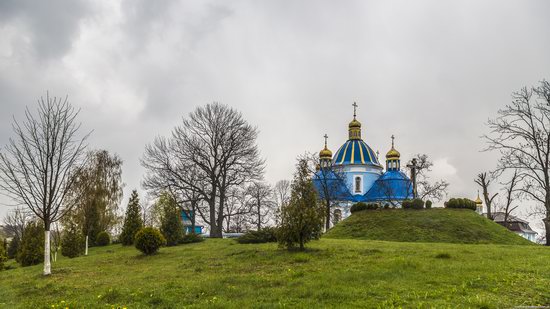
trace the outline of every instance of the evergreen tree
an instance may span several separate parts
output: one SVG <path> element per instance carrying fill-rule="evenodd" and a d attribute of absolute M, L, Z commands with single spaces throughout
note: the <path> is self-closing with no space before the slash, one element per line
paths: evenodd
<path fill-rule="evenodd" d="M 134 243 L 135 234 L 143 227 L 143 223 L 141 213 L 138 194 L 136 190 L 133 190 L 131 196 L 129 200 L 128 205 L 125 216 L 123 228 L 120 237 L 120 242 L 124 245 L 133 245 Z"/>
<path fill-rule="evenodd" d="M 292 190 L 290 200 L 288 204 L 282 207 L 281 214 L 281 225 L 279 229 L 278 241 L 281 246 L 291 249 L 298 245 L 301 251 L 305 249 L 305 243 L 320 236 L 324 220 L 324 209 L 322 204 L 318 202 L 317 194 L 312 181 L 309 171 L 307 161 L 303 159 L 299 159 L 297 165 L 297 170 L 295 173 L 291 188 Z"/>
<path fill-rule="evenodd" d="M 73 258 L 79 256 L 83 254 L 85 249 L 85 241 L 83 236 L 74 223 L 70 223 L 66 228 L 63 234 L 62 241 L 61 254 L 66 257 Z"/>
<path fill-rule="evenodd" d="M 16 260 L 18 262 L 23 266 L 28 266 L 35 265 L 41 263 L 44 255 L 44 248 L 45 242 L 44 227 L 40 224 L 35 222 L 31 222 L 25 227 L 17 255 Z"/>
<path fill-rule="evenodd" d="M 161 195 L 157 203 L 162 210 L 161 226 L 160 230 L 166 240 L 166 246 L 174 246 L 178 244 L 183 239 L 184 231 L 183 223 L 180 216 L 179 208 L 178 208 L 175 200 L 171 194 L 165 192 L 161 194 Z"/>
<path fill-rule="evenodd" d="M 7 259 L 5 248 L 4 245 L 4 241 L 2 241 L 0 245 L 0 270 L 3 270 L 4 268 L 4 262 L 8 260 Z"/>
<path fill-rule="evenodd" d="M 10 259 L 12 259 L 16 258 L 18 249 L 20 244 L 20 240 L 19 237 L 13 237 L 8 247 L 7 253 L 7 257 Z"/>

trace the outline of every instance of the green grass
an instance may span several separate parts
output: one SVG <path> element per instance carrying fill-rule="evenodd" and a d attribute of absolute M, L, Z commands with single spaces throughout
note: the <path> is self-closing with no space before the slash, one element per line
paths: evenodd
<path fill-rule="evenodd" d="M 434 242 L 457 243 L 480 243 L 528 245 L 532 243 L 488 219 L 479 215 L 473 211 L 461 209 L 440 209 L 410 210 L 397 209 L 393 210 L 370 210 L 357 212 L 331 229 L 324 237 L 328 238 L 349 239 L 362 239 L 410 242 Z"/>
<path fill-rule="evenodd" d="M 550 305 L 550 248 L 540 246 L 478 245 L 431 243 L 414 243 L 329 239 L 311 242 L 308 252 L 289 252 L 278 249 L 276 244 L 239 245 L 233 240 L 209 239 L 204 242 L 163 249 L 156 256 L 144 257 L 133 248 L 116 245 L 92 249 L 89 256 L 72 259 L 59 259 L 53 266 L 53 274 L 48 277 L 41 276 L 41 265 L 4 271 L 0 272 L 0 308 L 50 308 L 57 305 L 61 307 L 109 308 L 117 306 L 131 308 L 231 307 L 236 308 L 320 307 L 441 308 L 496 308 L 531 305 Z"/>

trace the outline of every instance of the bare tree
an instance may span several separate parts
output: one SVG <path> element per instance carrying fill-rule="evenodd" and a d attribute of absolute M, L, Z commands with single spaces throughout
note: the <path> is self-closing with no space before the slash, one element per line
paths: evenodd
<path fill-rule="evenodd" d="M 505 185 L 504 190 L 506 194 L 506 199 L 503 206 L 501 207 L 504 214 L 504 225 L 508 227 L 508 219 L 510 215 L 518 206 L 511 207 L 514 201 L 517 196 L 517 187 L 520 180 L 519 178 L 518 171 L 514 169 L 514 173 L 510 180 L 501 185 Z"/>
<path fill-rule="evenodd" d="M 250 197 L 249 201 L 251 213 L 250 218 L 252 224 L 255 225 L 257 230 L 260 230 L 265 224 L 269 223 L 273 216 L 276 205 L 273 200 L 273 193 L 272 189 L 268 184 L 261 182 L 255 182 L 246 189 L 246 195 Z"/>
<path fill-rule="evenodd" d="M 291 184 L 289 180 L 280 180 L 275 184 L 274 189 L 274 194 L 275 200 L 277 207 L 275 215 L 275 222 L 278 226 L 279 221 L 280 213 L 283 206 L 289 202 L 291 190 Z"/>
<path fill-rule="evenodd" d="M 21 124 L 14 119 L 13 128 L 16 137 L 10 140 L 5 149 L 0 155 L 0 188 L 18 204 L 27 206 L 43 223 L 45 230 L 44 275 L 51 275 L 50 250 L 50 225 L 63 217 L 76 203 L 73 199 L 66 198 L 75 180 L 71 175 L 84 164 L 83 155 L 86 147 L 85 142 L 89 134 L 80 139 L 76 137 L 81 124 L 75 122 L 79 112 L 70 105 L 67 98 L 63 100 L 47 95 L 45 101 L 42 97 L 38 103 L 38 115 L 33 115 L 27 107 L 25 114 L 25 121 Z"/>
<path fill-rule="evenodd" d="M 492 210 L 492 206 L 494 199 L 498 196 L 498 192 L 492 195 L 488 192 L 490 191 L 489 187 L 491 183 L 492 183 L 494 179 L 494 175 L 488 174 L 487 172 L 483 172 L 483 173 L 478 174 L 476 179 L 474 180 L 476 184 L 478 184 L 482 189 L 484 199 L 487 210 L 487 218 L 493 220 Z"/>
<path fill-rule="evenodd" d="M 260 158 L 256 140 L 258 134 L 257 129 L 248 124 L 239 112 L 227 106 L 217 103 L 213 103 L 197 109 L 191 113 L 187 119 L 183 119 L 182 125 L 176 127 L 169 139 L 159 137 L 152 144 L 147 146 L 141 164 L 147 169 L 148 173 L 144 182 L 144 187 L 164 186 L 187 192 L 194 192 L 209 205 L 206 212 L 202 214 L 203 220 L 210 225 L 210 237 L 222 237 L 222 231 L 226 196 L 231 188 L 245 185 L 261 178 L 264 170 L 264 160 Z"/>
<path fill-rule="evenodd" d="M 229 191 L 226 199 L 224 215 L 225 228 L 225 232 L 234 232 L 238 233 L 245 232 L 249 227 L 249 217 L 251 213 L 251 204 L 249 200 L 250 196 L 247 195 L 245 191 L 238 188 L 234 188 Z"/>
<path fill-rule="evenodd" d="M 14 237 L 12 238 L 22 239 L 23 234 L 25 227 L 33 218 L 32 213 L 23 207 L 17 207 L 7 213 L 3 220 L 4 224 L 4 230 L 8 237 Z"/>
<path fill-rule="evenodd" d="M 449 183 L 444 180 L 439 180 L 432 183 L 428 175 L 433 166 L 433 162 L 431 162 L 426 154 L 418 154 L 406 164 L 409 166 L 415 166 L 416 175 L 417 197 L 423 200 L 429 199 L 433 201 L 441 201 L 447 194 Z M 416 162 L 412 163 L 414 159 Z"/>
<path fill-rule="evenodd" d="M 500 152 L 501 156 L 497 170 L 517 170 L 521 185 L 519 189 L 526 197 L 538 203 L 539 207 L 544 213 L 543 221 L 546 229 L 546 246 L 550 245 L 550 83 L 544 80 L 537 86 L 529 88 L 525 87 L 514 93 L 512 103 L 499 110 L 497 117 L 488 121 L 488 126 L 491 130 L 490 134 L 483 136 L 488 144 L 487 150 Z"/>

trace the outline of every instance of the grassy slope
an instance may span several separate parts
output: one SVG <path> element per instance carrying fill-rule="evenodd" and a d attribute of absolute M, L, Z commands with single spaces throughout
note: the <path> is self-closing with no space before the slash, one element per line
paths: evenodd
<path fill-rule="evenodd" d="M 324 237 L 331 238 L 367 239 L 408 242 L 432 242 L 465 243 L 524 244 L 531 244 L 530 242 L 470 210 L 453 209 L 400 210 L 368 211 L 362 211 L 354 214 L 331 229 Z"/>
<path fill-rule="evenodd" d="M 141 256 L 134 248 L 124 248 L 118 245 L 91 249 L 90 256 L 73 259 L 61 259 L 53 265 L 53 275 L 47 278 L 41 276 L 41 265 L 0 272 L 0 308 L 49 308 L 53 305 L 76 307 L 98 307 L 125 306 L 129 308 L 232 307 L 330 307 L 339 306 L 386 307 L 399 306 L 423 308 L 436 307 L 510 307 L 518 305 L 550 305 L 550 249 L 542 246 L 526 246 L 407 243 L 355 240 L 322 239 L 311 243 L 309 252 L 295 253 L 279 250 L 275 244 L 241 245 L 232 240 L 211 239 L 201 243 L 161 249 L 159 254 L 149 257 Z"/>

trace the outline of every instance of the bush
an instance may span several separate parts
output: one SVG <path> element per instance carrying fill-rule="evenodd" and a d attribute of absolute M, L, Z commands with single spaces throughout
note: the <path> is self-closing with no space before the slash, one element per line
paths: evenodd
<path fill-rule="evenodd" d="M 390 204 L 388 203 L 387 202 L 384 206 L 384 209 L 389 209 L 390 208 Z"/>
<path fill-rule="evenodd" d="M 425 208 L 427 209 L 431 209 L 432 207 L 432 201 L 428 200 L 425 202 Z"/>
<path fill-rule="evenodd" d="M 360 211 L 367 210 L 368 205 L 366 203 L 362 202 L 358 202 L 358 203 L 353 204 L 350 209 L 351 213 L 354 213 Z"/>
<path fill-rule="evenodd" d="M 76 225 L 72 224 L 67 227 L 63 234 L 61 242 L 61 254 L 66 257 L 73 258 L 77 257 L 83 254 L 85 249 L 85 240 L 81 233 L 77 228 Z"/>
<path fill-rule="evenodd" d="M 277 232 L 276 228 L 267 227 L 269 228 L 264 228 L 257 231 L 249 231 L 237 239 L 237 242 L 243 244 L 260 243 L 277 242 L 277 238 L 276 236 Z"/>
<path fill-rule="evenodd" d="M 0 243 L 0 270 L 3 270 L 4 268 L 4 264 L 7 260 L 7 257 L 3 242 L 3 240 L 1 245 Z"/>
<path fill-rule="evenodd" d="M 19 237 L 14 237 L 9 244 L 7 251 L 7 255 L 8 259 L 14 259 L 16 258 L 18 249 L 20 245 L 20 241 Z"/>
<path fill-rule="evenodd" d="M 469 199 L 465 198 L 452 198 L 443 205 L 447 208 L 465 209 L 476 210 L 476 206 L 477 206 L 475 202 Z"/>
<path fill-rule="evenodd" d="M 18 251 L 16 259 L 22 266 L 29 266 L 39 264 L 43 262 L 44 256 L 44 229 L 42 225 L 38 223 L 31 222 L 25 227 L 21 241 Z"/>
<path fill-rule="evenodd" d="M 135 247 L 139 250 L 146 255 L 151 255 L 156 253 L 162 245 L 163 246 L 166 242 L 164 236 L 160 232 L 160 231 L 154 228 L 150 227 L 145 227 L 138 231 L 135 235 Z"/>
<path fill-rule="evenodd" d="M 95 242 L 97 246 L 106 246 L 110 244 L 111 243 L 111 239 L 109 234 L 105 231 L 103 231 L 97 234 Z"/>
<path fill-rule="evenodd" d="M 420 199 L 414 199 L 412 200 L 404 200 L 402 203 L 403 210 L 404 209 L 423 209 L 424 205 L 424 202 Z"/>
<path fill-rule="evenodd" d="M 185 234 L 181 239 L 179 243 L 181 244 L 185 244 L 201 242 L 204 241 L 204 238 L 198 234 L 192 233 L 187 233 L 189 234 Z"/>

